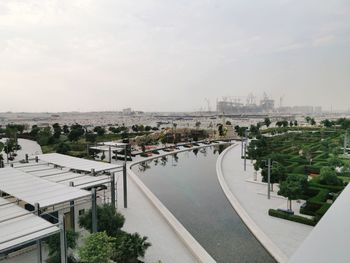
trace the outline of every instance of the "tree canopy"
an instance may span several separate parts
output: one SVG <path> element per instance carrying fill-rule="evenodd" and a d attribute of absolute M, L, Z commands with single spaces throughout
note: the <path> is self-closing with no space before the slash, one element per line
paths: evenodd
<path fill-rule="evenodd" d="M 98 231 L 105 231 L 108 235 L 113 237 L 120 233 L 122 227 L 123 227 L 125 220 L 124 216 L 116 211 L 111 204 L 105 204 L 97 207 L 97 216 L 98 226 L 97 224 Z M 80 227 L 83 227 L 91 232 L 92 230 L 92 213 L 91 208 L 88 212 L 79 217 L 79 223 Z"/>
<path fill-rule="evenodd" d="M 305 176 L 291 174 L 287 176 L 287 179 L 280 184 L 278 194 L 283 196 L 287 198 L 290 202 L 290 207 L 288 208 L 292 209 L 291 201 L 294 200 L 298 199 L 305 191 L 307 187 L 307 177 Z"/>

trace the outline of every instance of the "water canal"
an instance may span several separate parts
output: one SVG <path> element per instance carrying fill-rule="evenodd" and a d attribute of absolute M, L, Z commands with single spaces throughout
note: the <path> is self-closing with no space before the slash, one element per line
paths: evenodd
<path fill-rule="evenodd" d="M 165 157 L 134 166 L 133 170 L 139 177 L 175 216 L 201 245 L 205 248 L 212 257 L 219 263 L 242 262 L 261 262 L 266 263 L 271 262 L 275 262 L 272 258 L 250 232 L 227 200 L 221 188 L 217 179 L 215 166 L 219 151 L 218 146 L 195 151 L 185 152 Z"/>

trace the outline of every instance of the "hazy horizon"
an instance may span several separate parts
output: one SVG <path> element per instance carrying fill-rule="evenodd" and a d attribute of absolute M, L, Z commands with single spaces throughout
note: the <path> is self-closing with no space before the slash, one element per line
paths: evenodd
<path fill-rule="evenodd" d="M 206 97 L 210 100 L 211 108 L 215 110 L 215 102 L 224 96 L 241 97 L 243 102 L 248 93 L 253 93 L 259 101 L 265 92 L 275 100 L 275 105 L 279 106 L 279 98 L 283 97 L 283 106 L 303 105 L 320 106 L 325 110 L 348 110 L 350 93 L 350 1 L 343 0 L 325 1 L 308 0 L 304 1 L 282 0 L 250 1 L 239 0 L 205 1 L 201 0 L 179 1 L 142 0 L 138 1 L 102 0 L 2 0 L 0 4 L 0 61 L 0 87 L 1 95 L 0 112 L 28 112 L 115 111 L 130 107 L 136 110 L 151 112 L 197 111 L 201 108 L 207 109 Z"/>

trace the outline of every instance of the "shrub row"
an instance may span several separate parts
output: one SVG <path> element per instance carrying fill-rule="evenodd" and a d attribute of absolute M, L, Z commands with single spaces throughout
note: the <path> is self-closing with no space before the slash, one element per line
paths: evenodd
<path fill-rule="evenodd" d="M 314 226 L 318 223 L 316 221 L 308 218 L 297 215 L 290 215 L 284 212 L 275 210 L 273 209 L 269 209 L 268 214 L 271 216 L 296 222 L 308 225 Z"/>

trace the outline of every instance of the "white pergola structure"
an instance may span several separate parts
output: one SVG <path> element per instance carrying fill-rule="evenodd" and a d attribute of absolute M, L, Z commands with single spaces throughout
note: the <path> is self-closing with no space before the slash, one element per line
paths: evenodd
<path fill-rule="evenodd" d="M 96 192 L 94 191 L 90 192 L 76 188 L 52 182 L 29 174 L 11 167 L 9 167 L 0 169 L 0 191 L 14 197 L 18 201 L 22 201 L 35 207 L 35 212 L 39 217 L 42 209 L 69 202 L 74 202 L 74 200 L 92 197 L 92 211 L 93 231 L 97 231 L 96 200 Z M 63 229 L 61 232 L 61 263 L 67 263 L 66 250 L 65 231 L 63 225 Z M 38 262 L 42 262 L 41 249 L 41 242 L 40 239 L 37 243 L 38 247 Z M 63 214 L 60 219 L 63 224 Z"/>
<path fill-rule="evenodd" d="M 123 166 L 120 165 L 112 164 L 94 161 L 80 158 L 73 157 L 61 154 L 55 153 L 51 153 L 47 154 L 44 154 L 36 156 L 40 161 L 55 165 L 60 167 L 64 167 L 68 168 L 72 170 L 87 172 L 97 173 L 102 172 L 112 172 Z"/>
<path fill-rule="evenodd" d="M 127 172 L 126 168 L 127 156 L 127 152 L 128 144 L 119 142 L 109 141 L 111 142 L 104 142 L 97 144 L 94 146 L 88 146 L 89 149 L 92 149 L 104 151 L 109 151 L 109 163 L 113 162 L 112 161 L 112 148 L 116 149 L 120 149 L 120 148 L 124 149 L 124 163 L 122 167 L 123 167 L 123 186 L 124 204 L 124 208 L 127 208 Z"/>
<path fill-rule="evenodd" d="M 19 246 L 25 245 L 32 242 L 37 241 L 53 234 L 60 232 L 60 229 L 58 225 L 51 224 L 51 223 L 20 207 L 15 204 L 10 202 L 4 198 L 0 198 L 0 256 L 3 251 L 8 251 Z"/>
<path fill-rule="evenodd" d="M 40 166 L 45 163 L 46 166 L 36 168 L 31 166 L 25 166 L 29 164 L 20 164 L 15 166 L 27 172 L 45 179 L 59 183 L 67 184 L 84 189 L 89 189 L 105 184 L 110 183 L 111 187 L 111 202 L 114 208 L 116 203 L 115 184 L 115 172 L 121 171 L 121 169 L 126 170 L 124 166 L 96 161 L 79 158 L 56 153 L 51 153 L 47 154 L 43 154 L 36 157 L 37 165 Z M 101 174 L 110 174 L 110 177 Z M 61 171 L 57 171 L 58 167 L 60 167 Z M 76 171 L 80 173 L 74 173 L 71 171 Z"/>

